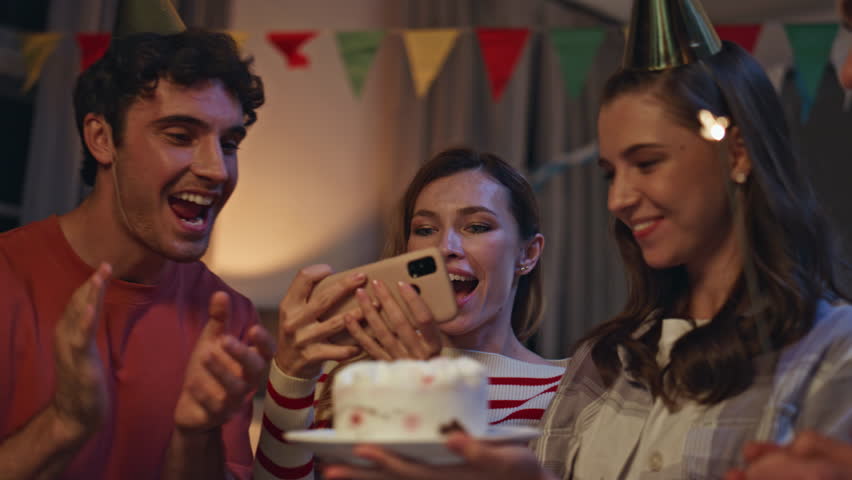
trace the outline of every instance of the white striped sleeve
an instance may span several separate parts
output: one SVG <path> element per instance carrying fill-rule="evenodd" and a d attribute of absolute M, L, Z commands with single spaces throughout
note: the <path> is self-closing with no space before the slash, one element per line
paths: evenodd
<path fill-rule="evenodd" d="M 254 479 L 259 480 L 308 480 L 313 479 L 313 456 L 311 452 L 286 443 L 282 434 L 287 431 L 308 429 L 312 424 L 314 412 L 314 395 L 317 379 L 302 379 L 288 376 L 272 361 L 265 399 L 261 431 L 254 466 Z"/>

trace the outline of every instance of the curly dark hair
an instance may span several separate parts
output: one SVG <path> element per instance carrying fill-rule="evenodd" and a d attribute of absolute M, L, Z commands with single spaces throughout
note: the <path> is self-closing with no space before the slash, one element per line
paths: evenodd
<path fill-rule="evenodd" d="M 166 35 L 143 33 L 114 38 L 104 56 L 78 76 L 73 95 L 76 121 L 84 152 L 84 158 L 81 173 L 84 182 L 90 186 L 94 185 L 97 168 L 97 163 L 83 140 L 83 120 L 88 113 L 101 114 L 112 128 L 116 145 L 121 145 L 126 112 L 134 101 L 153 94 L 160 79 L 165 78 L 181 86 L 192 86 L 207 80 L 220 80 L 228 91 L 237 98 L 242 107 L 246 126 L 255 122 L 257 117 L 255 110 L 265 102 L 262 80 L 250 70 L 252 58 L 241 59 L 236 43 L 228 34 L 199 30 L 189 30 L 181 33 Z"/>

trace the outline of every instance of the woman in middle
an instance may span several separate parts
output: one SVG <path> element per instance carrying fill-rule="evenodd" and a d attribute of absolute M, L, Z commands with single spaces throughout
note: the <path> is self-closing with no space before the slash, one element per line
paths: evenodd
<path fill-rule="evenodd" d="M 328 266 L 316 265 L 303 269 L 294 280 L 281 304 L 278 350 L 270 372 L 260 440 L 256 454 L 255 478 L 312 478 L 312 456 L 282 442 L 282 431 L 331 426 L 328 390 L 334 369 L 323 375 L 323 364 L 351 362 L 360 358 L 390 359 L 467 356 L 481 362 L 489 373 L 489 423 L 505 425 L 536 425 L 550 402 L 568 360 L 548 361 L 525 347 L 522 342 L 536 332 L 542 307 L 541 271 L 537 266 L 545 241 L 539 230 L 539 209 L 532 189 L 520 173 L 496 156 L 459 147 L 439 153 L 419 170 L 404 194 L 385 257 L 435 246 L 443 255 L 455 291 L 459 312 L 454 319 L 436 326 L 424 302 L 407 286 L 376 284 L 377 299 L 371 299 L 363 290 L 364 277 L 357 274 L 316 296 L 311 296 L 312 287 L 332 272 Z M 355 290 L 362 310 L 316 322 L 330 306 Z M 404 318 L 387 289 L 397 287 L 416 318 Z M 335 344 L 328 339 L 345 328 L 358 343 L 358 347 Z M 369 335 L 363 325 L 368 324 L 373 331 Z"/>

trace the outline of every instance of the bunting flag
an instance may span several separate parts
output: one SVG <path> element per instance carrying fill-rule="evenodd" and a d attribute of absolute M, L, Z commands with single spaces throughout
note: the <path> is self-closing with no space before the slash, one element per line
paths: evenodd
<path fill-rule="evenodd" d="M 374 58 L 377 53 L 384 35 L 384 31 L 356 31 L 354 32 L 338 32 L 336 37 L 341 56 L 355 96 L 359 98 Z"/>
<path fill-rule="evenodd" d="M 419 30 L 407 30 L 403 32 L 403 38 L 407 53 L 409 65 L 417 96 L 421 97 L 428 91 L 441 68 L 442 68 L 459 35 L 459 29 L 421 29 Z"/>
<path fill-rule="evenodd" d="M 823 77 L 826 65 L 829 59 L 838 28 L 838 24 L 802 24 L 798 25 L 786 25 L 787 34 L 793 51 L 796 70 L 796 85 L 801 97 L 801 121 L 805 122 L 809 115 L 815 96 Z"/>
<path fill-rule="evenodd" d="M 756 60 L 762 65 L 775 89 L 780 93 L 789 68 L 793 63 L 793 53 L 788 41 L 784 26 L 776 22 L 770 22 L 763 25 L 759 38 L 756 43 L 753 54 Z"/>
<path fill-rule="evenodd" d="M 576 98 L 581 94 L 585 84 L 587 75 L 595 60 L 600 46 L 605 36 L 605 31 L 601 28 L 578 28 L 576 29 L 556 29 L 550 31 L 550 38 L 559 58 L 560 65 L 566 90 L 572 98 Z"/>
<path fill-rule="evenodd" d="M 762 24 L 717 26 L 721 39 L 738 43 L 752 54 L 763 67 L 776 89 L 780 91 L 786 78 L 794 78 L 796 88 L 801 100 L 801 120 L 806 122 L 824 76 L 826 63 L 832 63 L 839 75 L 848 51 L 852 48 L 852 33 L 839 31 L 837 24 L 782 24 L 774 21 Z M 373 63 L 384 37 L 392 33 L 402 35 L 416 96 L 421 97 L 428 92 L 447 60 L 461 33 L 473 30 L 466 29 L 442 29 L 343 31 L 333 32 L 349 83 L 356 98 L 361 96 Z M 558 28 L 547 32 L 556 53 L 567 96 L 572 99 L 582 95 L 588 76 L 609 29 L 593 28 Z M 487 75 L 492 99 L 499 102 L 516 68 L 532 31 L 525 28 L 479 28 L 472 31 L 476 34 Z M 46 32 L 18 35 L 12 31 L 0 48 L 0 53 L 14 56 L 14 61 L 3 67 L 22 81 L 22 92 L 28 92 L 38 81 L 47 62 L 56 50 L 64 33 Z M 306 43 L 318 35 L 321 31 L 271 31 L 266 38 L 285 58 L 290 68 L 308 68 L 312 62 L 302 51 Z M 85 70 L 101 57 L 109 47 L 111 33 L 74 33 L 79 48 L 80 68 Z M 222 30 L 233 38 L 241 50 L 245 47 L 248 34 L 242 31 Z M 847 93 L 843 108 L 852 107 L 852 94 Z M 791 66 L 795 66 L 795 76 L 788 76 Z"/>
<path fill-rule="evenodd" d="M 242 51 L 248 38 L 248 34 L 244 31 L 230 30 L 222 30 L 222 32 L 230 36 L 234 41 L 237 45 L 238 49 Z"/>
<path fill-rule="evenodd" d="M 491 87 L 492 99 L 498 101 L 513 73 L 530 33 L 529 29 L 521 28 L 478 28 L 476 31 Z"/>
<path fill-rule="evenodd" d="M 316 36 L 317 32 L 311 31 L 306 31 L 302 32 L 272 32 L 267 35 L 268 41 L 280 51 L 285 57 L 290 68 L 307 68 L 310 64 L 310 60 L 300 51 L 303 45 L 309 40 Z"/>
<path fill-rule="evenodd" d="M 738 44 L 750 53 L 753 53 L 759 35 L 761 31 L 762 26 L 758 24 L 752 24 L 750 25 L 722 25 L 716 26 L 716 30 L 721 40 L 727 40 Z"/>
<path fill-rule="evenodd" d="M 80 50 L 80 61 L 81 71 L 85 70 L 94 63 L 101 58 L 108 48 L 111 38 L 111 33 L 77 33 L 76 40 Z"/>
<path fill-rule="evenodd" d="M 46 61 L 55 50 L 61 37 L 60 33 L 35 33 L 21 35 L 21 41 L 23 58 L 26 66 L 26 75 L 24 83 L 21 90 L 23 94 L 29 91 L 39 78 L 44 65 Z"/>

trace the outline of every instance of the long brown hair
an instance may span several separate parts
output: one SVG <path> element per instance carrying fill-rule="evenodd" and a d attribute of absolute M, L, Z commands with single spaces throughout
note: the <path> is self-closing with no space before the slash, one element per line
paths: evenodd
<path fill-rule="evenodd" d="M 389 257 L 406 252 L 412 218 L 416 201 L 423 189 L 432 182 L 464 171 L 477 170 L 485 173 L 508 189 L 510 210 L 517 224 L 521 239 L 530 240 L 540 232 L 540 216 L 538 204 L 531 186 L 519 172 L 494 154 L 478 152 L 468 148 L 452 148 L 439 153 L 421 167 L 407 187 L 391 222 L 391 231 L 382 256 Z M 519 277 L 512 312 L 512 328 L 519 340 L 524 341 L 534 334 L 539 327 L 543 303 L 543 291 L 541 271 L 537 264 L 530 272 Z M 331 383 L 337 371 L 345 365 L 364 359 L 367 355 L 361 355 L 336 366 L 330 371 L 317 404 L 317 420 L 331 420 Z"/>
<path fill-rule="evenodd" d="M 742 134 L 753 167 L 750 178 L 734 196 L 740 215 L 732 217 L 745 231 L 745 264 L 726 302 L 709 323 L 686 334 L 672 348 L 670 364 L 661 369 L 656 360 L 662 317 L 683 314 L 691 286 L 684 266 L 656 270 L 648 266 L 628 226 L 614 219 L 613 230 L 626 270 L 629 294 L 623 310 L 613 319 L 599 326 L 579 342 L 593 342 L 592 356 L 605 382 L 611 384 L 623 368 L 631 371 L 671 406 L 684 399 L 712 406 L 751 387 L 755 377 L 754 358 L 765 352 L 764 345 L 775 351 L 798 340 L 811 329 L 818 301 L 841 297 L 837 273 L 837 246 L 792 146 L 782 107 L 770 81 L 754 59 L 736 45 L 726 42 L 722 51 L 707 60 L 660 72 L 619 71 L 608 80 L 603 97 L 604 106 L 624 94 L 653 94 L 674 120 L 698 133 L 697 113 L 701 108 L 729 118 Z M 744 270 L 755 272 L 755 283 L 761 299 L 749 298 Z M 623 367 L 616 352 L 619 345 L 629 353 L 628 364 Z M 647 322 L 648 330 L 636 338 L 637 329 Z"/>

